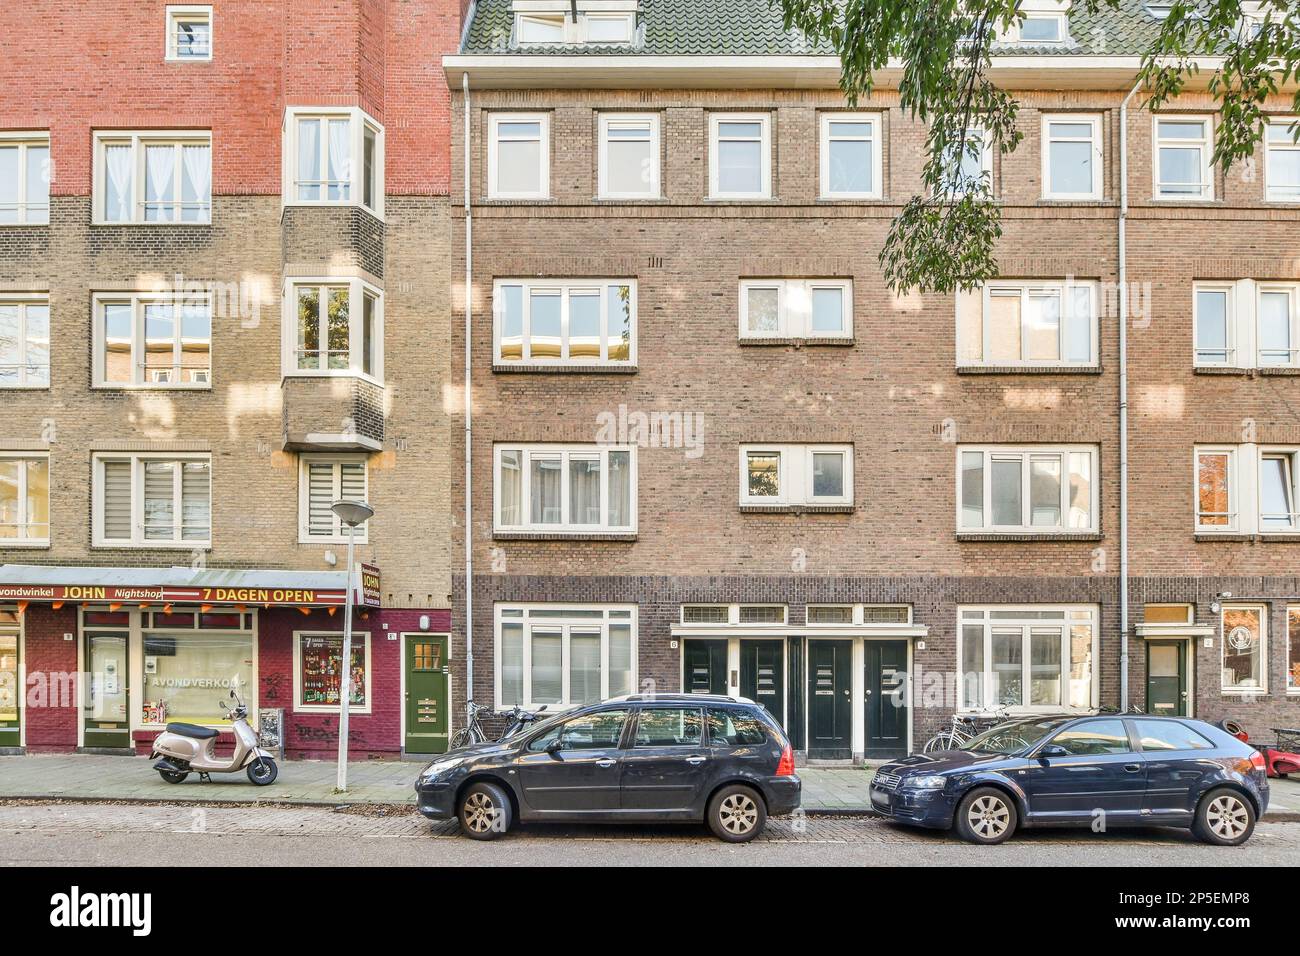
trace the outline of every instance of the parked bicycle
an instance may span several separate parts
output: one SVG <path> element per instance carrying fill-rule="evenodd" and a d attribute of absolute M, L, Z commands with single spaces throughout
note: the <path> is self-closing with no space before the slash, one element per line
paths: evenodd
<path fill-rule="evenodd" d="M 959 749 L 967 742 L 982 733 L 1010 719 L 1006 705 L 1000 705 L 992 710 L 974 714 L 953 713 L 951 726 L 938 732 L 923 744 L 923 753 L 931 753 Z M 1017 736 L 1011 731 L 1006 736 L 998 738 L 1000 744 L 1014 746 Z"/>
<path fill-rule="evenodd" d="M 492 716 L 492 709 L 469 701 L 467 705 L 467 725 L 453 735 L 449 749 L 454 750 L 495 739 L 487 734 L 482 725 L 480 717 L 484 715 Z M 542 712 L 547 708 L 544 704 L 537 712 L 526 711 L 516 705 L 506 714 L 507 724 L 505 731 L 496 740 L 504 740 L 518 733 L 539 719 Z"/>

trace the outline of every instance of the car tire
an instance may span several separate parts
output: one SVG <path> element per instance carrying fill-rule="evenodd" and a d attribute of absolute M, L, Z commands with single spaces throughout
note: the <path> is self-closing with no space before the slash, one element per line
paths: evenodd
<path fill-rule="evenodd" d="M 717 838 L 730 843 L 745 843 L 757 837 L 765 828 L 767 813 L 763 799 L 760 794 L 751 787 L 737 784 L 723 787 L 710 798 L 706 814 L 706 821 L 711 831 Z"/>
<path fill-rule="evenodd" d="M 993 787 L 977 787 L 968 793 L 960 802 L 955 817 L 955 827 L 961 837 L 970 842 L 986 845 L 1000 844 L 1009 838 L 1016 830 L 1018 825 L 1018 813 L 1014 799 L 1003 791 Z"/>
<path fill-rule="evenodd" d="M 471 785 L 462 795 L 457 814 L 463 835 L 476 840 L 494 840 L 508 832 L 513 822 L 513 809 L 509 798 L 501 786 L 488 782 L 479 782 Z"/>
<path fill-rule="evenodd" d="M 1194 835 L 1204 842 L 1221 846 L 1236 846 L 1245 843 L 1253 833 L 1256 821 L 1255 810 L 1248 797 L 1234 789 L 1223 787 L 1211 791 L 1204 796 L 1197 807 L 1192 828 Z"/>

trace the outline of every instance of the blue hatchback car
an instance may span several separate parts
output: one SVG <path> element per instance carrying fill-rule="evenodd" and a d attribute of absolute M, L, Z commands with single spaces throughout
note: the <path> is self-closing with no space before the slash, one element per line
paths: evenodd
<path fill-rule="evenodd" d="M 1245 843 L 1268 804 L 1269 792 L 1262 754 L 1222 730 L 1194 719 L 1121 714 L 1031 718 L 1001 724 L 967 742 L 962 749 L 915 755 L 880 767 L 869 789 L 874 810 L 899 822 L 934 828 L 954 828 L 966 840 L 989 845 L 1004 842 L 1021 826 L 1168 826 L 1188 828 L 1201 840 L 1222 846 Z"/>

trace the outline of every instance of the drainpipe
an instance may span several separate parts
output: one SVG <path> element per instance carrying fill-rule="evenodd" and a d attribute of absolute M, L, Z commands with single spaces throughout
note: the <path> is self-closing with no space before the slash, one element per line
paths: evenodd
<path fill-rule="evenodd" d="M 1126 251 L 1126 227 L 1128 212 L 1128 165 L 1127 136 L 1129 103 L 1142 86 L 1139 81 L 1121 102 L 1119 141 L 1120 163 L 1120 206 L 1118 224 L 1119 394 L 1119 418 L 1120 476 L 1119 481 L 1120 529 L 1120 626 L 1121 630 L 1120 691 L 1119 709 L 1126 711 L 1129 706 L 1129 581 L 1128 514 L 1128 366 L 1127 350 L 1128 294 Z"/>
<path fill-rule="evenodd" d="M 466 690 L 467 702 L 473 699 L 474 654 L 473 650 L 472 521 L 472 402 L 471 398 L 472 348 L 472 283 L 473 277 L 472 250 L 471 167 L 471 118 L 468 71 L 462 74 L 462 90 L 464 105 L 463 137 L 464 141 L 463 168 L 465 233 L 464 320 L 464 553 L 465 575 Z"/>

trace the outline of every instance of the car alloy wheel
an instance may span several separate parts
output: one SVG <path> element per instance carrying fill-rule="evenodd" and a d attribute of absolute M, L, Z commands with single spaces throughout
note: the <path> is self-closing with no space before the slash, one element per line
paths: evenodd
<path fill-rule="evenodd" d="M 468 828 L 474 832 L 479 834 L 491 832 L 500 813 L 488 793 L 481 791 L 476 791 L 466 798 L 464 806 L 464 820 Z"/>
<path fill-rule="evenodd" d="M 967 821 L 970 828 L 976 835 L 984 839 L 995 839 L 1003 835 L 1010 825 L 1010 811 L 1004 800 L 991 795 L 984 795 L 972 802 L 967 812 Z"/>
<path fill-rule="evenodd" d="M 1247 831 L 1250 821 L 1249 810 L 1240 798 L 1231 794 L 1223 794 L 1212 799 L 1206 809 L 1206 823 L 1213 834 L 1223 840 L 1230 841 L 1238 839 Z"/>
<path fill-rule="evenodd" d="M 752 797 L 743 792 L 736 792 L 727 796 L 722 802 L 719 809 L 719 818 L 721 825 L 728 833 L 738 836 L 746 835 L 757 825 L 759 814 L 757 805 Z"/>

